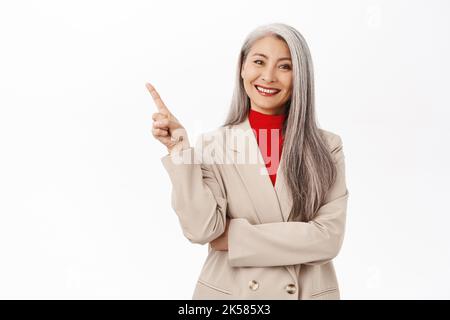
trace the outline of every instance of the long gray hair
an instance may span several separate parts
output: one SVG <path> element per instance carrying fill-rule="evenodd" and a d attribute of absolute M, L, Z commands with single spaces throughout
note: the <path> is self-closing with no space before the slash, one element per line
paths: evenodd
<path fill-rule="evenodd" d="M 245 91 L 243 81 L 241 77 L 241 69 L 254 42 L 266 36 L 273 36 L 285 42 L 289 48 L 292 61 L 293 91 L 285 107 L 286 116 L 282 131 L 284 138 L 281 159 L 283 172 L 293 203 L 289 220 L 306 222 L 312 220 L 323 203 L 327 192 L 335 182 L 336 176 L 336 168 L 327 144 L 318 127 L 315 114 L 314 91 L 314 78 L 312 60 L 308 46 L 304 38 L 294 27 L 281 23 L 273 23 L 258 27 L 250 33 L 244 41 L 239 56 L 237 65 L 236 82 L 229 113 L 222 127 L 240 123 L 247 118 L 250 108 L 250 100 Z"/>

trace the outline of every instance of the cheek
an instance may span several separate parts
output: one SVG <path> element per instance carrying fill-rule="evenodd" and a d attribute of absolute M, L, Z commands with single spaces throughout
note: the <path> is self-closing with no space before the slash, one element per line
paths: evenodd
<path fill-rule="evenodd" d="M 292 91 L 293 81 L 292 83 L 292 79 L 290 76 L 283 79 L 283 83 L 284 89 L 285 87 L 287 91 L 290 92 Z"/>
<path fill-rule="evenodd" d="M 254 87 L 253 88 L 253 84 L 256 80 L 258 78 L 251 74 L 246 74 L 246 77 L 244 77 L 244 85 L 247 91 L 250 93 Z"/>
<path fill-rule="evenodd" d="M 247 68 L 244 74 L 244 80 L 250 82 L 250 81 L 254 81 L 258 76 L 258 71 L 253 68 L 249 67 L 251 68 Z"/>
<path fill-rule="evenodd" d="M 246 92 L 249 96 L 253 94 L 252 87 L 253 89 L 253 86 L 250 80 L 248 79 L 250 78 L 245 78 L 243 79 L 244 81 L 243 80 L 244 87 Z"/>

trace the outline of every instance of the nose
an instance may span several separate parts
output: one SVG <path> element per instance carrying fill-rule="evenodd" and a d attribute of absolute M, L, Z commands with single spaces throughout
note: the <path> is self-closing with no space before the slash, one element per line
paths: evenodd
<path fill-rule="evenodd" d="M 265 68 L 262 72 L 262 80 L 269 83 L 275 81 L 275 76 L 272 68 Z"/>

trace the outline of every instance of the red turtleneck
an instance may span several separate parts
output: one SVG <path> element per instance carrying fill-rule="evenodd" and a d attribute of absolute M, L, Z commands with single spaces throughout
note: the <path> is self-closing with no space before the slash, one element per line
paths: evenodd
<path fill-rule="evenodd" d="M 256 138 L 263 158 L 266 163 L 266 167 L 273 185 L 275 185 L 276 178 L 276 174 L 281 157 L 282 145 L 283 143 L 282 128 L 285 118 L 285 114 L 275 115 L 266 114 L 250 109 L 249 116 L 248 116 L 250 125 L 256 132 Z M 272 150 L 275 150 L 274 155 L 274 159 L 271 158 Z M 278 139 L 276 139 L 276 131 L 278 131 Z M 276 153 L 276 148 L 278 145 L 278 156 Z M 267 131 L 264 138 L 264 128 Z M 271 140 L 271 131 L 274 136 Z M 267 146 L 267 148 L 263 147 Z"/>

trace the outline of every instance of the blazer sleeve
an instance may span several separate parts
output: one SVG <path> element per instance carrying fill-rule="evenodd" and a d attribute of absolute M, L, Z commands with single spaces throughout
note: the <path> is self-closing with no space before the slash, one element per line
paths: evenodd
<path fill-rule="evenodd" d="M 212 164 L 202 163 L 197 156 L 196 161 L 183 162 L 179 161 L 174 161 L 173 155 L 168 154 L 161 158 L 162 163 L 168 174 L 172 183 L 171 202 L 172 207 L 177 215 L 184 235 L 191 243 L 205 244 L 215 239 L 223 233 L 226 225 L 226 213 L 227 205 L 225 191 L 222 180 L 218 178 L 217 168 Z M 195 148 L 191 147 L 178 152 L 178 159 L 189 159 L 193 160 L 196 156 L 196 152 Z"/>
<path fill-rule="evenodd" d="M 252 225 L 245 219 L 239 218 L 230 220 L 228 234 L 228 255 L 230 265 L 235 266 L 263 267 L 268 266 L 280 266 L 302 264 L 320 264 L 325 263 L 337 256 L 343 242 L 345 227 L 348 193 L 345 180 L 345 169 L 343 148 L 341 137 L 336 134 L 332 140 L 331 150 L 337 169 L 336 181 L 328 192 L 324 204 L 318 211 L 314 219 L 308 222 L 299 222 L 295 221 L 268 223 Z"/>

